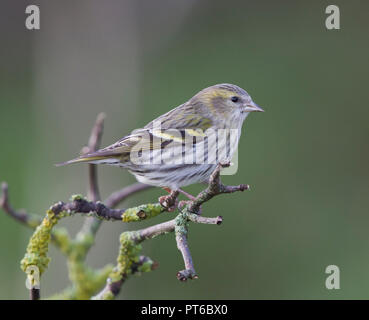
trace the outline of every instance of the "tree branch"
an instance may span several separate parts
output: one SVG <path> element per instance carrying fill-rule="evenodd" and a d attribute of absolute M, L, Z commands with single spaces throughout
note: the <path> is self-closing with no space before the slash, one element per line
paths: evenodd
<path fill-rule="evenodd" d="M 178 232 L 176 233 L 176 237 L 177 247 L 181 253 L 184 261 L 185 267 L 185 269 L 178 272 L 177 275 L 177 279 L 181 281 L 185 281 L 188 279 L 197 279 L 198 277 L 194 268 L 192 257 L 188 246 L 187 237 L 187 233 L 188 231 L 187 228 L 185 232 Z"/>
<path fill-rule="evenodd" d="M 9 197 L 8 187 L 7 183 L 3 182 L 1 185 L 2 193 L 0 200 L 0 206 L 4 211 L 5 212 L 14 219 L 23 224 L 32 228 L 36 228 L 39 224 L 41 220 L 40 219 L 37 215 L 29 214 L 24 211 L 18 211 L 14 210 L 10 204 Z"/>
<path fill-rule="evenodd" d="M 189 220 L 195 223 L 208 224 L 214 224 L 219 225 L 221 224 L 223 220 L 222 216 L 218 216 L 214 218 L 210 217 L 205 217 L 195 214 L 189 213 L 187 216 Z"/>
<path fill-rule="evenodd" d="M 123 201 L 130 196 L 141 191 L 148 190 L 146 189 L 152 188 L 152 186 L 143 184 L 141 183 L 135 183 L 111 194 L 104 202 L 108 207 L 113 208 L 120 204 Z"/>
<path fill-rule="evenodd" d="M 40 289 L 35 288 L 31 288 L 30 291 L 30 300 L 39 300 L 40 298 Z"/>
<path fill-rule="evenodd" d="M 95 298 L 98 299 L 111 299 L 117 296 L 124 281 L 127 277 L 127 265 L 133 264 L 136 258 L 131 252 L 140 251 L 137 246 L 143 241 L 164 234 L 175 231 L 177 246 L 182 255 L 185 265 L 185 269 L 178 272 L 176 277 L 181 281 L 185 281 L 188 279 L 197 279 L 198 277 L 194 268 L 192 257 L 189 248 L 187 240 L 188 226 L 189 221 L 196 223 L 220 225 L 223 220 L 221 216 L 213 218 L 203 217 L 192 212 L 199 209 L 201 205 L 215 196 L 220 194 L 246 190 L 249 186 L 243 185 L 234 187 L 222 185 L 219 177 L 221 168 L 228 165 L 223 163 L 218 165 L 215 170 L 210 179 L 208 188 L 202 192 L 192 201 L 186 201 L 175 219 L 136 231 L 125 232 L 121 235 L 121 252 L 117 259 L 118 264 L 114 272 L 110 275 L 104 288 Z M 166 197 L 162 203 L 162 205 L 169 210 L 168 202 Z M 175 198 L 170 198 L 171 202 L 175 202 Z M 124 257 L 122 258 L 122 251 L 124 247 Z M 122 259 L 125 262 L 122 268 Z M 125 239 L 123 243 L 122 239 Z"/>
<path fill-rule="evenodd" d="M 225 161 L 219 163 L 214 171 L 211 175 L 209 180 L 209 184 L 207 188 L 198 194 L 194 201 L 191 201 L 188 209 L 190 212 L 198 214 L 200 210 L 200 206 L 211 199 L 215 196 L 226 193 L 231 193 L 239 191 L 244 191 L 250 189 L 249 185 L 243 184 L 236 186 L 226 186 L 221 183 L 220 178 L 220 172 L 222 168 L 230 167 L 230 161 Z"/>
<path fill-rule="evenodd" d="M 80 152 L 84 154 L 96 151 L 100 146 L 102 137 L 105 115 L 104 113 L 100 113 L 97 117 L 95 124 L 91 132 L 88 144 L 88 146 L 83 148 Z M 101 201 L 100 193 L 98 185 L 98 181 L 97 168 L 95 164 L 88 164 L 89 179 L 87 196 L 89 200 L 94 201 Z M 95 217 L 91 217 L 86 219 L 78 235 L 80 238 L 84 238 L 87 234 L 95 235 L 99 228 L 102 221 Z M 90 247 L 87 246 L 85 250 L 85 255 L 89 251 Z"/>
<path fill-rule="evenodd" d="M 127 280 L 128 276 L 126 273 L 120 280 L 113 282 L 109 280 L 106 285 L 96 296 L 92 297 L 93 300 L 110 300 L 115 298 L 119 293 L 124 282 Z M 158 263 L 153 261 L 148 257 L 144 256 L 140 256 L 138 262 L 133 263 L 130 268 L 130 274 L 138 274 L 149 271 L 154 270 L 158 267 Z"/>
<path fill-rule="evenodd" d="M 87 149 L 85 148 L 81 151 L 84 153 L 88 153 L 93 152 L 100 148 L 103 130 L 105 115 L 104 113 L 100 113 L 97 118 L 94 126 L 91 133 L 89 140 Z M 101 199 L 98 184 L 97 170 L 95 164 L 89 164 L 89 179 L 88 198 L 92 201 L 98 201 Z"/>
<path fill-rule="evenodd" d="M 249 185 L 227 186 L 223 185 L 220 180 L 220 172 L 222 168 L 230 166 L 229 162 L 219 163 L 209 179 L 208 187 L 189 201 L 177 202 L 178 191 L 174 191 L 169 195 L 160 197 L 158 203 L 140 205 L 129 209 L 116 209 L 114 208 L 129 196 L 149 188 L 150 186 L 137 183 L 112 193 L 106 200 L 104 204 L 100 202 L 100 194 L 98 186 L 97 170 L 95 165 L 89 165 L 88 201 L 79 195 L 72 196 L 71 201 L 67 202 L 58 202 L 51 207 L 43 220 L 26 212 L 14 210 L 10 205 L 7 183 L 2 184 L 2 194 L 0 200 L 0 207 L 10 216 L 16 220 L 32 228 L 37 227 L 29 242 L 26 253 L 21 263 L 22 268 L 26 273 L 29 266 L 37 267 L 41 276 L 46 269 L 50 259 L 47 255 L 50 238 L 54 241 L 62 252 L 66 254 L 68 259 L 69 275 L 73 285 L 56 297 L 84 299 L 90 298 L 106 282 L 105 286 L 93 299 L 112 299 L 117 296 L 122 285 L 130 275 L 153 270 L 157 267 L 157 263 L 147 257 L 139 255 L 143 241 L 171 232 L 175 232 L 177 246 L 183 258 L 185 269 L 177 272 L 177 278 L 182 281 L 198 278 L 194 266 L 188 244 L 188 228 L 190 222 L 196 223 L 218 225 L 222 223 L 222 217 L 206 217 L 200 216 L 201 206 L 215 196 L 249 189 Z M 94 242 L 94 238 L 102 220 L 120 220 L 124 222 L 132 222 L 152 218 L 166 211 L 172 211 L 176 209 L 180 211 L 174 219 L 135 231 L 123 232 L 120 237 L 120 247 L 116 266 L 107 265 L 103 269 L 95 271 L 87 267 L 85 260 L 87 253 Z M 89 215 L 75 239 L 71 239 L 65 229 L 53 229 L 62 217 L 70 216 L 76 213 L 80 213 Z M 95 151 L 100 145 L 103 130 L 104 114 L 99 114 L 90 136 L 88 146 L 83 149 L 82 153 Z M 30 299 L 40 299 L 40 290 L 33 287 L 30 291 Z M 27 275 L 32 284 L 35 280 L 33 273 Z"/>
<path fill-rule="evenodd" d="M 99 218 L 105 220 L 119 220 L 125 222 L 135 222 L 154 217 L 167 210 L 158 203 L 141 205 L 139 206 L 127 209 L 112 209 L 99 202 L 88 201 L 80 195 L 75 195 L 71 197 L 71 201 L 66 203 L 61 201 L 53 205 L 50 209 L 57 217 L 62 212 L 68 215 L 72 215 L 76 213 L 93 214 Z"/>

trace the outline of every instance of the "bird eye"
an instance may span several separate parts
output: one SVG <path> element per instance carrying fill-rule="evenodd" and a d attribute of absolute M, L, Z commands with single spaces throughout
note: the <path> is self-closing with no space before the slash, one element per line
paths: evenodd
<path fill-rule="evenodd" d="M 233 96 L 231 99 L 232 102 L 238 102 L 239 98 L 237 96 Z"/>

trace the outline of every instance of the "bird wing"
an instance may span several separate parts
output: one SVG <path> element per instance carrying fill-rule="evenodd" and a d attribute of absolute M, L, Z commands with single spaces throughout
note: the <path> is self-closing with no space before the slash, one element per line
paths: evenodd
<path fill-rule="evenodd" d="M 201 129 L 205 131 L 213 125 L 213 121 L 209 118 L 204 116 L 198 111 L 199 107 L 189 103 L 185 103 L 160 116 L 146 125 L 144 128 L 146 129 L 148 128 L 159 127 L 166 130 L 171 129 L 181 130 L 184 129 Z"/>
<path fill-rule="evenodd" d="M 57 164 L 57 166 L 83 162 L 96 163 L 102 162 L 107 163 L 115 163 L 119 162 L 123 163 L 129 160 L 131 150 L 140 151 L 163 149 L 169 144 L 182 144 L 184 136 L 203 136 L 205 130 L 211 127 L 213 123 L 212 120 L 196 113 L 193 107 L 185 104 L 172 110 L 149 123 L 143 128 L 137 129 L 130 134 L 124 137 L 115 143 L 97 151 L 83 155 L 69 161 Z M 201 129 L 200 131 L 196 129 Z"/>

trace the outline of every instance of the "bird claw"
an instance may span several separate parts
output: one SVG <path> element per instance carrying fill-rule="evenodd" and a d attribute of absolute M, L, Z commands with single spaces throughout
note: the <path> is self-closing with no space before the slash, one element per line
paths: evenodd
<path fill-rule="evenodd" d="M 174 198 L 173 195 L 167 195 L 165 196 L 160 196 L 158 200 L 160 204 L 170 212 L 173 212 L 177 208 L 178 202 L 175 196 Z"/>

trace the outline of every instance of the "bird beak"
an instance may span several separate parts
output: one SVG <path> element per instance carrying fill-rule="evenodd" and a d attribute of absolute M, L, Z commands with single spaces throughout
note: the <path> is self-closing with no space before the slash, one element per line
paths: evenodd
<path fill-rule="evenodd" d="M 245 112 L 264 112 L 264 110 L 259 106 L 251 100 L 250 102 L 245 105 L 247 106 L 244 106 L 242 111 Z"/>

